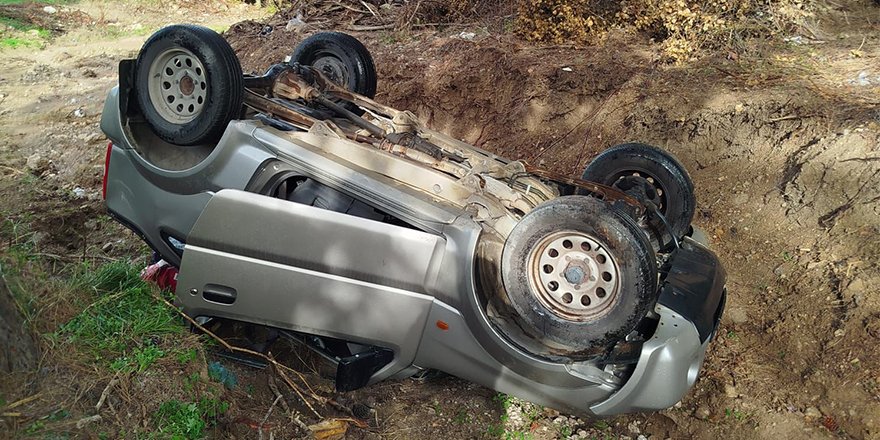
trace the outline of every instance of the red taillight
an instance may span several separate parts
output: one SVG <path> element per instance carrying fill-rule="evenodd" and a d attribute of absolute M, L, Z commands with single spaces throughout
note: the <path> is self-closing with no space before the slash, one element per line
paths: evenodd
<path fill-rule="evenodd" d="M 110 159 L 112 151 L 113 143 L 109 142 L 107 147 L 105 159 L 104 173 L 103 177 L 102 188 L 102 198 L 106 201 L 107 191 L 107 186 L 109 169 Z"/>

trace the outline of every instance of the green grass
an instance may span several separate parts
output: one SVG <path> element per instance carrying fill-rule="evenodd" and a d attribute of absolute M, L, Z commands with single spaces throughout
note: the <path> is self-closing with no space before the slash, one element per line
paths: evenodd
<path fill-rule="evenodd" d="M 52 35 L 50 31 L 17 18 L 0 15 L 0 48 L 43 48 Z M 33 3 L 51 5 L 71 3 L 71 0 L 44 0 L 35 2 L 29 1 L 27 3 Z M 0 6 L 7 6 L 21 4 L 27 2 L 22 0 L 0 0 Z M 6 32 L 6 28 L 12 28 L 11 34 Z"/>
<path fill-rule="evenodd" d="M 34 3 L 47 5 L 51 5 L 70 4 L 75 3 L 79 0 L 37 0 L 39 1 L 31 0 L 0 0 L 0 6 L 12 5 L 16 5 L 26 3 Z"/>
<path fill-rule="evenodd" d="M 74 277 L 72 284 L 73 288 L 91 292 L 93 301 L 81 312 L 57 331 L 54 338 L 94 355 L 96 360 L 113 359 L 110 366 L 119 371 L 142 371 L 166 353 L 153 345 L 153 340 L 164 335 L 183 332 L 184 327 L 175 312 L 154 298 L 152 287 L 139 278 L 139 269 L 126 262 L 112 262 L 92 271 L 86 271 Z"/>
<path fill-rule="evenodd" d="M 160 428 L 152 434 L 158 438 L 187 439 L 200 439 L 204 437 L 206 428 L 214 424 L 217 417 L 224 413 L 228 410 L 229 404 L 214 398 L 203 398 L 197 402 L 188 403 L 177 400 L 171 400 L 163 403 L 154 415 L 155 424 Z"/>
<path fill-rule="evenodd" d="M 5 47 L 14 49 L 17 48 L 24 48 L 31 47 L 38 48 L 44 46 L 41 42 L 33 40 L 18 38 L 11 37 L 0 39 L 0 47 Z"/>

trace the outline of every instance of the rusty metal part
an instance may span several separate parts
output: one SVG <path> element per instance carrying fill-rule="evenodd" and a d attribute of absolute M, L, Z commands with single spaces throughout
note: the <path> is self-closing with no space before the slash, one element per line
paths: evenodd
<path fill-rule="evenodd" d="M 609 202 L 621 201 L 637 209 L 639 213 L 644 212 L 644 207 L 637 199 L 609 186 L 581 179 L 572 178 L 562 174 L 543 169 L 524 163 L 526 172 L 530 174 L 549 179 L 558 182 L 577 187 L 582 188 L 592 193 Z"/>
<path fill-rule="evenodd" d="M 379 148 L 388 152 L 406 157 L 426 165 L 432 168 L 460 178 L 465 176 L 468 171 L 465 167 L 446 160 L 436 158 L 431 155 L 418 150 L 401 145 L 392 143 L 386 140 L 379 145 Z"/>
<path fill-rule="evenodd" d="M 302 128 L 307 129 L 319 121 L 316 119 L 293 110 L 275 102 L 248 89 L 245 89 L 244 101 L 245 105 L 262 112 L 279 117 Z"/>
<path fill-rule="evenodd" d="M 381 138 L 385 138 L 385 131 L 380 127 L 353 113 L 344 107 L 321 95 L 320 95 L 314 99 L 319 103 L 341 115 L 359 127 L 365 130 L 374 136 Z"/>
<path fill-rule="evenodd" d="M 321 91 L 307 82 L 293 70 L 284 70 L 276 78 L 272 87 L 272 92 L 277 96 L 288 99 L 294 100 L 298 99 L 311 100 L 318 98 L 322 95 Z"/>

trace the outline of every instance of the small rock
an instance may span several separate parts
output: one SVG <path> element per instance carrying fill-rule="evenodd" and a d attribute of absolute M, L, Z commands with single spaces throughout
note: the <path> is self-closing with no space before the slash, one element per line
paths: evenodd
<path fill-rule="evenodd" d="M 477 35 L 473 32 L 462 31 L 458 36 L 461 39 L 469 41 L 473 40 L 476 36 Z"/>
<path fill-rule="evenodd" d="M 813 407 L 808 407 L 804 412 L 804 418 L 810 422 L 819 420 L 822 416 L 821 412 L 817 408 Z"/>
<path fill-rule="evenodd" d="M 700 419 L 704 419 L 702 420 L 708 419 L 711 414 L 711 410 L 707 407 L 703 405 L 700 405 L 695 412 L 695 416 Z"/>
<path fill-rule="evenodd" d="M 564 67 L 560 70 L 562 70 L 566 72 L 571 72 L 574 70 L 570 67 Z"/>
<path fill-rule="evenodd" d="M 73 116 L 75 117 L 82 118 L 86 116 L 86 114 L 85 110 L 81 108 L 76 108 L 72 113 Z"/>
<path fill-rule="evenodd" d="M 73 197 L 78 199 L 83 198 L 86 194 L 86 190 L 83 188 L 76 186 L 72 191 L 72 193 Z"/>
<path fill-rule="evenodd" d="M 773 273 L 781 278 L 785 278 L 785 269 L 784 264 L 780 264 L 780 265 L 776 267 L 773 271 Z"/>
<path fill-rule="evenodd" d="M 837 337 L 841 337 L 845 335 L 845 331 L 842 329 L 838 329 L 834 331 L 834 336 Z"/>
<path fill-rule="evenodd" d="M 43 176 L 55 172 L 55 167 L 52 162 L 38 153 L 35 153 L 26 159 L 26 169 L 36 176 Z"/>
<path fill-rule="evenodd" d="M 304 27 L 307 24 L 299 17 L 295 17 L 290 19 L 286 25 L 284 30 L 291 31 L 298 30 Z"/>
<path fill-rule="evenodd" d="M 43 9 L 43 11 L 49 14 L 54 14 L 58 12 L 57 8 L 56 8 L 52 6 L 45 6 Z"/>
<path fill-rule="evenodd" d="M 87 143 L 91 143 L 103 138 L 102 134 L 95 132 L 97 133 L 92 133 L 85 138 L 85 142 Z"/>
<path fill-rule="evenodd" d="M 631 433 L 636 434 L 640 434 L 640 430 L 637 423 L 635 421 L 630 423 L 627 426 L 628 431 Z"/>
<path fill-rule="evenodd" d="M 734 385 L 729 384 L 725 384 L 724 389 L 725 395 L 730 398 L 735 398 L 739 395 Z"/>
<path fill-rule="evenodd" d="M 726 313 L 733 323 L 738 324 L 743 324 L 749 321 L 748 315 L 743 309 L 737 308 L 732 308 Z"/>
<path fill-rule="evenodd" d="M 102 247 L 102 252 L 106 253 L 110 252 L 113 248 L 114 246 L 112 242 L 106 242 Z"/>
<path fill-rule="evenodd" d="M 94 422 L 98 422 L 102 420 L 102 417 L 99 415 L 94 415 L 92 416 L 86 417 L 81 419 L 76 422 L 76 427 L 77 429 L 81 429 L 87 425 Z"/>

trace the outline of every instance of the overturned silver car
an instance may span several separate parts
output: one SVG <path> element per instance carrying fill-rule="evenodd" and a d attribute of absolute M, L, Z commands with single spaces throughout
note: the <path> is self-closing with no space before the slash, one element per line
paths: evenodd
<path fill-rule="evenodd" d="M 725 271 L 691 225 L 695 207 L 694 188 L 684 168 L 667 152 L 639 143 L 612 147 L 593 160 L 580 178 L 566 176 L 500 157 L 426 127 L 415 115 L 374 102 L 377 74 L 368 50 L 351 35 L 321 32 L 301 42 L 288 62 L 277 64 L 261 76 L 243 76 L 237 57 L 222 37 L 204 27 L 177 25 L 161 29 L 146 42 L 137 59 L 121 61 L 119 85 L 108 96 L 100 125 L 110 139 L 105 172 L 105 203 L 112 216 L 135 231 L 163 258 L 180 268 L 176 297 L 187 314 L 204 320 L 222 318 L 257 324 L 302 337 L 337 363 L 336 390 L 353 390 L 387 378 L 404 378 L 427 369 L 436 369 L 536 403 L 579 414 L 606 415 L 667 408 L 677 402 L 694 383 L 724 307 Z"/>

